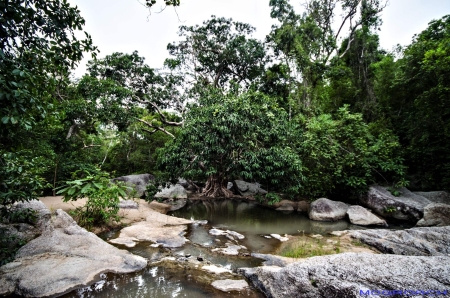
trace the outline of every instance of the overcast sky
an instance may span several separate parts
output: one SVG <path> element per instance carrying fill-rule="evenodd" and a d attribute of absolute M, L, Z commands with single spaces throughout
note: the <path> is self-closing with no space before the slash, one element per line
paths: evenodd
<path fill-rule="evenodd" d="M 270 16 L 269 0 L 181 0 L 182 5 L 176 8 L 168 7 L 162 12 L 158 13 L 162 0 L 158 0 L 158 4 L 152 9 L 152 13 L 136 0 L 68 0 L 73 5 L 77 5 L 86 21 L 85 31 L 92 35 L 94 43 L 100 50 L 99 59 L 114 52 L 130 53 L 136 50 L 146 58 L 146 63 L 154 68 L 161 68 L 167 55 L 166 44 L 179 39 L 177 33 L 179 25 L 191 25 L 200 24 L 212 15 L 229 18 L 250 24 L 256 28 L 255 38 L 264 39 L 275 22 Z M 389 51 L 397 44 L 406 45 L 410 43 L 413 35 L 425 29 L 430 21 L 450 13 L 450 0 L 390 0 L 388 5 L 382 13 L 383 24 L 379 33 L 381 46 Z M 85 64 L 91 57 L 86 57 L 75 72 L 76 77 L 82 76 L 85 71 Z M 300 7 L 301 0 L 290 0 L 295 7 Z"/>

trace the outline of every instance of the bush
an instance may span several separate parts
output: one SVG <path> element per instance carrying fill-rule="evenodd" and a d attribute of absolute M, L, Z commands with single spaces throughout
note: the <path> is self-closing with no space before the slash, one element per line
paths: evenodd
<path fill-rule="evenodd" d="M 82 226 L 89 228 L 95 226 L 109 223 L 111 221 L 119 221 L 118 211 L 120 198 L 127 198 L 126 190 L 129 188 L 119 181 L 117 184 L 111 182 L 107 173 L 98 170 L 92 174 L 87 171 L 78 171 L 74 173 L 74 177 L 81 176 L 81 178 L 71 181 L 66 182 L 67 185 L 56 193 L 64 195 L 64 201 L 75 201 L 81 198 L 88 198 L 85 206 L 76 208 L 73 214 L 78 223 Z"/>
<path fill-rule="evenodd" d="M 400 146 L 397 138 L 389 130 L 381 130 L 373 134 L 370 127 L 363 120 L 361 114 L 350 113 L 347 106 L 339 109 L 337 115 L 324 114 L 303 120 L 304 130 L 303 139 L 299 148 L 305 177 L 304 187 L 302 191 L 304 195 L 309 195 L 314 197 L 325 196 L 332 194 L 344 195 L 365 191 L 369 184 L 379 181 L 386 183 L 390 180 L 401 181 L 405 173 L 405 168 L 402 163 L 403 159 L 399 156 Z"/>

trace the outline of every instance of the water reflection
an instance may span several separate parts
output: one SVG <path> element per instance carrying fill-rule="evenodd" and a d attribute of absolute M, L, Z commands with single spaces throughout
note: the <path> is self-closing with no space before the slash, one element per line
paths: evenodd
<path fill-rule="evenodd" d="M 342 220 L 335 222 L 314 222 L 309 219 L 306 214 L 299 214 L 295 212 L 287 214 L 262 207 L 253 203 L 225 200 L 213 200 L 209 201 L 196 201 L 187 205 L 188 206 L 172 213 L 175 216 L 191 219 L 207 219 L 210 225 L 221 228 L 225 228 L 237 231 L 241 233 L 257 235 L 266 234 L 297 234 L 302 231 L 305 233 L 325 234 L 331 231 L 348 229 L 350 225 L 346 220 Z"/>

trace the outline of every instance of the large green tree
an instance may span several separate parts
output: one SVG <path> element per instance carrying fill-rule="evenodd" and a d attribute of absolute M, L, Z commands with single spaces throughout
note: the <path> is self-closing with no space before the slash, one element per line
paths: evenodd
<path fill-rule="evenodd" d="M 170 174 L 171 178 L 183 177 L 193 179 L 204 178 L 207 182 L 202 194 L 208 197 L 228 197 L 232 194 L 227 188 L 227 182 L 240 177 L 249 181 L 258 181 L 269 187 L 282 189 L 291 193 L 297 193 L 301 185 L 301 163 L 291 144 L 296 132 L 292 123 L 289 123 L 287 114 L 283 109 L 279 108 L 275 100 L 260 93 L 245 93 L 241 95 L 229 94 L 222 94 L 218 89 L 210 88 L 200 96 L 199 102 L 190 107 L 184 127 L 176 139 L 168 143 L 160 155 L 160 161 L 162 168 Z"/>
<path fill-rule="evenodd" d="M 405 149 L 406 162 L 409 167 L 413 185 L 418 188 L 429 189 L 450 188 L 450 76 L 450 16 L 446 15 L 441 19 L 430 22 L 427 29 L 415 36 L 411 44 L 404 49 L 403 54 L 396 62 L 392 56 L 387 57 L 375 65 L 377 78 L 375 86 L 378 96 L 382 99 L 384 116 L 391 122 Z"/>

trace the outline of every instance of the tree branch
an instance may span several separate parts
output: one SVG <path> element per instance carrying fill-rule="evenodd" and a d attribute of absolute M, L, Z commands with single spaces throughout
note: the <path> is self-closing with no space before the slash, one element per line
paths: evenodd
<path fill-rule="evenodd" d="M 174 135 L 163 128 L 158 126 L 155 126 L 148 122 L 144 120 L 137 118 L 135 118 L 135 119 L 153 129 L 158 130 L 165 133 L 170 136 L 174 139 L 175 139 L 175 137 Z M 144 130 L 150 133 L 155 133 L 147 130 L 146 130 Z"/>

